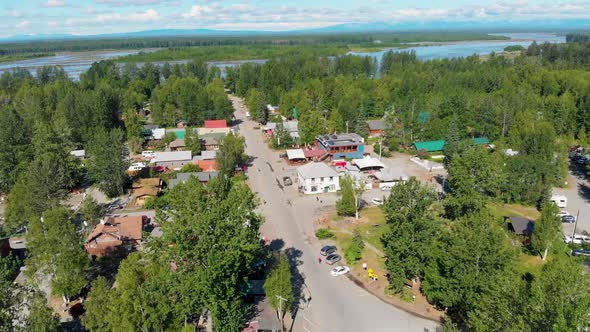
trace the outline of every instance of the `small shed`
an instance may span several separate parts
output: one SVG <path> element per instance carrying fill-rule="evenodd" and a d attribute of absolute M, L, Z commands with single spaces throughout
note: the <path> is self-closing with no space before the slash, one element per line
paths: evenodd
<path fill-rule="evenodd" d="M 369 136 L 371 137 L 375 137 L 382 136 L 386 127 L 385 121 L 383 120 L 368 120 L 367 123 L 369 130 Z"/>
<path fill-rule="evenodd" d="M 509 230 L 515 233 L 516 235 L 521 236 L 529 237 L 533 234 L 534 228 L 534 221 L 526 218 L 515 216 L 510 216 L 506 218 L 510 221 L 508 225 Z"/>
<path fill-rule="evenodd" d="M 169 149 L 172 151 L 182 151 L 185 147 L 185 141 L 182 139 L 176 139 L 169 144 Z"/>
<path fill-rule="evenodd" d="M 303 150 L 301 149 L 288 149 L 290 150 L 286 150 L 287 158 L 290 163 L 304 162 L 306 161 L 306 157 Z"/>

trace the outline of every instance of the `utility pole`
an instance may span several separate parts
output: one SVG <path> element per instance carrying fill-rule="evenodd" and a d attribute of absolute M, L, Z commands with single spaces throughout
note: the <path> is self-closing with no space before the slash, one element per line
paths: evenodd
<path fill-rule="evenodd" d="M 379 143 L 379 160 L 381 160 L 382 154 L 382 143 L 383 141 L 382 136 Z"/>
<path fill-rule="evenodd" d="M 282 307 L 282 303 L 283 301 L 287 301 L 288 300 L 279 295 L 276 295 L 276 296 L 279 300 L 279 311 L 280 327 L 280 331 L 282 332 L 284 327 L 283 320 Z"/>
<path fill-rule="evenodd" d="M 572 242 L 575 235 L 577 226 L 577 224 L 580 212 L 579 208 L 575 219 L 573 232 L 572 235 Z"/>
<path fill-rule="evenodd" d="M 346 121 L 346 132 L 348 135 L 349 132 L 349 128 L 348 130 L 349 126 L 348 128 L 349 124 L 349 123 L 350 122 Z"/>

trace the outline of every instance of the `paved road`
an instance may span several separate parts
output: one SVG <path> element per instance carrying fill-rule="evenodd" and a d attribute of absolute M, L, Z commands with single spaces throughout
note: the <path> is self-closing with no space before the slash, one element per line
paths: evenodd
<path fill-rule="evenodd" d="M 262 235 L 279 243 L 283 243 L 282 248 L 296 257 L 297 271 L 304 281 L 302 292 L 306 298 L 311 297 L 310 302 L 302 301 L 295 320 L 293 331 L 344 332 L 371 331 L 436 331 L 437 323 L 415 317 L 384 302 L 355 285 L 347 278 L 334 278 L 329 275 L 329 266 L 317 263 L 319 244 L 314 244 L 310 239 L 315 210 L 323 208 L 321 204 L 333 203 L 335 195 L 322 196 L 323 203 L 319 203 L 313 198 L 306 197 L 292 201 L 294 186 L 282 189 L 277 185 L 276 178 L 282 178 L 282 167 L 278 166 L 278 154 L 270 150 L 264 142 L 259 131 L 253 129 L 254 123 L 245 119 L 245 109 L 239 107 L 244 104 L 232 96 L 232 101 L 236 109 L 235 118 L 243 121 L 239 126 L 239 132 L 246 138 L 246 152 L 255 158 L 248 172 L 250 186 L 261 198 L 260 212 L 265 216 L 266 220 L 261 229 Z M 316 203 L 317 209 L 310 208 L 310 204 Z M 273 165 L 273 171 L 268 165 Z"/>
<path fill-rule="evenodd" d="M 570 214 L 575 215 L 579 214 L 578 222 L 576 228 L 576 233 L 581 234 L 585 232 L 590 232 L 590 186 L 584 169 L 572 163 L 570 174 L 568 180 L 569 185 L 568 188 L 558 188 L 554 189 L 554 193 L 564 195 L 568 198 L 567 206 L 564 210 L 568 211 Z M 564 232 L 567 235 L 571 235 L 574 228 L 574 224 L 563 224 Z"/>

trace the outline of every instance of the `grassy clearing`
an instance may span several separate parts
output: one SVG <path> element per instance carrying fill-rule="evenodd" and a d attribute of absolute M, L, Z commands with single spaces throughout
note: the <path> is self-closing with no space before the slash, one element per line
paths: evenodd
<path fill-rule="evenodd" d="M 535 207 L 519 205 L 520 204 L 507 204 L 497 203 L 489 203 L 488 206 L 494 215 L 498 217 L 513 216 L 518 216 L 527 218 L 535 220 L 540 216 L 540 213 Z"/>

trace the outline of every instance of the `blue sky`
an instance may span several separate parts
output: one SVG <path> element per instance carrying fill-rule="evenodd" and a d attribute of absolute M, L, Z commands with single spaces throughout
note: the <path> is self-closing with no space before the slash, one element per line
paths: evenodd
<path fill-rule="evenodd" d="M 320 27 L 343 23 L 381 21 L 393 24 L 403 22 L 456 21 L 541 21 L 551 19 L 590 19 L 590 0 L 558 1 L 532 0 L 498 1 L 432 0 L 364 0 L 360 1 L 340 0 L 290 0 L 286 1 L 268 0 L 247 0 L 225 1 L 199 0 L 0 0 L 0 37 L 15 35 L 64 33 L 81 35 L 175 28 L 187 29 L 206 28 L 229 30 L 288 30 Z"/>

